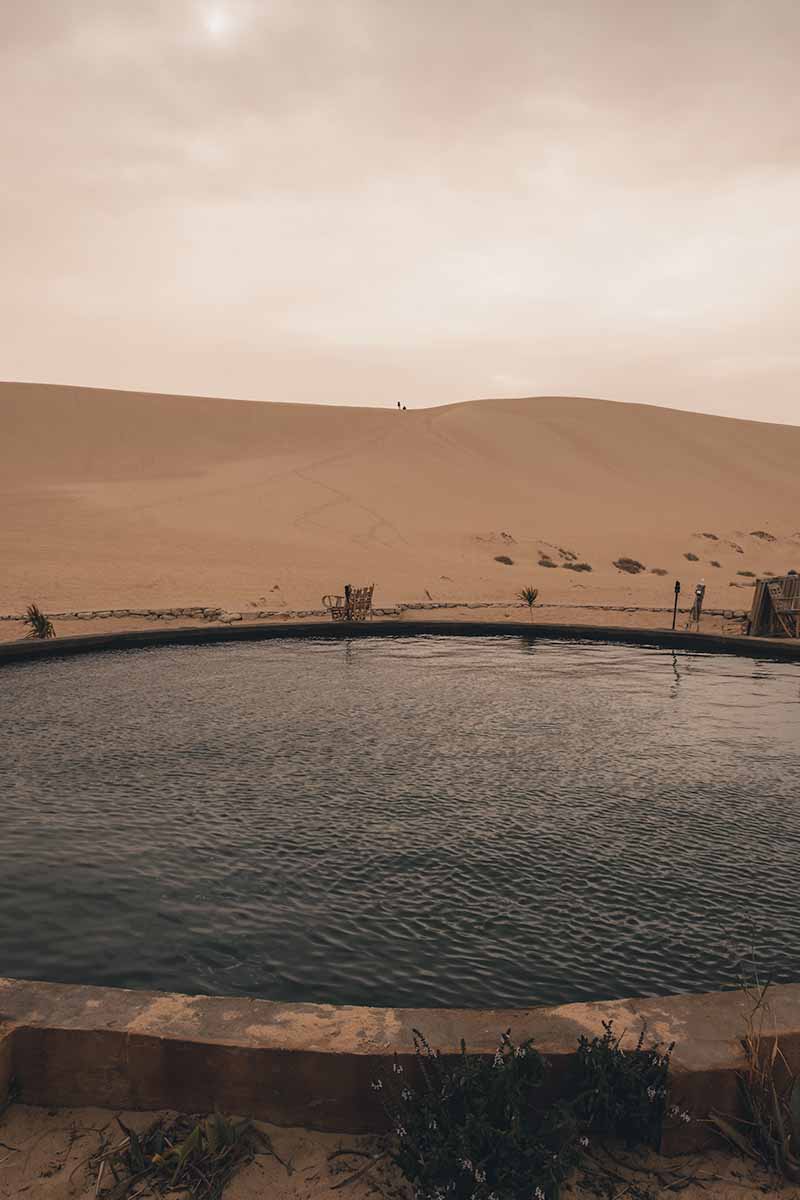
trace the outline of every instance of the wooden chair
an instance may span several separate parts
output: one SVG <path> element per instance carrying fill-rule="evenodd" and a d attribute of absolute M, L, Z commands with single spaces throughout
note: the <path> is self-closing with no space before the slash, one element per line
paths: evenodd
<path fill-rule="evenodd" d="M 329 610 L 332 620 L 337 621 L 341 621 L 346 619 L 346 613 L 345 600 L 344 596 L 338 595 L 327 595 L 322 598 L 322 605 Z"/>
<path fill-rule="evenodd" d="M 374 584 L 362 587 L 345 586 L 344 595 L 327 595 L 322 598 L 323 606 L 329 610 L 332 620 L 337 621 L 365 621 L 372 616 L 372 600 L 374 589 Z"/>
<path fill-rule="evenodd" d="M 784 595 L 783 586 L 780 582 L 768 582 L 767 587 L 776 618 L 787 636 L 795 638 L 800 637 L 800 608 L 794 600 Z"/>

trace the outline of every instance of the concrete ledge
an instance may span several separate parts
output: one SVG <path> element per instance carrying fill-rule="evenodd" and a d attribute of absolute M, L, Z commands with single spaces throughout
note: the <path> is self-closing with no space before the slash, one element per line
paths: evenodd
<path fill-rule="evenodd" d="M 172 1108 L 193 1113 L 221 1109 L 281 1124 L 352 1133 L 385 1129 L 385 1117 L 369 1085 L 377 1075 L 387 1075 L 395 1051 L 410 1072 L 415 1069 L 412 1030 L 419 1027 L 433 1046 L 447 1055 L 456 1055 L 463 1036 L 471 1053 L 494 1054 L 500 1032 L 510 1026 L 515 1040 L 534 1037 L 538 1048 L 552 1062 L 554 1091 L 570 1063 L 579 1035 L 603 1035 L 603 1021 L 612 1021 L 628 1046 L 634 1045 L 644 1022 L 650 1038 L 674 1043 L 670 1101 L 696 1117 L 690 1124 L 668 1123 L 662 1148 L 667 1152 L 700 1149 L 716 1141 L 704 1119 L 712 1107 L 731 1114 L 739 1110 L 735 1073 L 745 1065 L 741 1042 L 749 1003 L 739 992 L 624 1000 L 516 1010 L 394 1009 L 281 1003 L 243 998 L 203 997 L 0 979 L 0 1100 L 13 1076 L 25 1102 L 45 1106 L 100 1106 L 135 1109 Z M 800 984 L 774 987 L 766 1032 L 777 1036 L 791 1070 L 800 1070 Z"/>
<path fill-rule="evenodd" d="M 445 636 L 520 636 L 528 640 L 542 638 L 631 644 L 741 655 L 753 658 L 800 661 L 800 640 L 767 639 L 739 636 L 608 626 L 591 626 L 538 622 L 416 621 L 407 624 L 389 619 L 359 624 L 334 623 L 327 621 L 307 621 L 277 626 L 243 623 L 230 626 L 173 627 L 99 635 L 74 636 L 41 641 L 27 640 L 0 644 L 0 664 L 112 650 L 141 649 L 153 646 L 206 644 L 227 641 L 309 638 L 346 639 L 383 636 L 406 637 L 430 635 Z"/>

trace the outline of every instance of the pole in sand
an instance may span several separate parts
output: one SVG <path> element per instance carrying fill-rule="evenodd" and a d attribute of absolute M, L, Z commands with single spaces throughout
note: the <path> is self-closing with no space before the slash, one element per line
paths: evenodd
<path fill-rule="evenodd" d="M 676 580 L 674 587 L 674 603 L 672 627 L 673 631 L 675 630 L 677 613 L 678 600 L 681 589 L 680 581 Z"/>

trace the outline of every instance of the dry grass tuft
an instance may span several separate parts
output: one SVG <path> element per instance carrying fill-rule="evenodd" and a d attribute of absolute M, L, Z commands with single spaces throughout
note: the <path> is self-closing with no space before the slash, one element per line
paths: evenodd
<path fill-rule="evenodd" d="M 745 1116 L 729 1117 L 712 1111 L 709 1120 L 724 1139 L 747 1156 L 760 1162 L 786 1180 L 800 1184 L 800 1080 L 794 1074 L 780 1048 L 777 1036 L 765 1029 L 770 1015 L 768 1000 L 770 981 L 762 983 L 757 976 L 754 983 L 741 985 L 743 994 L 750 1002 L 742 1044 L 746 1061 L 745 1069 L 738 1073 L 738 1083 Z"/>
<path fill-rule="evenodd" d="M 123 1137 L 119 1142 L 100 1151 L 92 1160 L 97 1169 L 95 1194 L 110 1200 L 130 1200 L 143 1195 L 173 1195 L 177 1192 L 194 1200 L 221 1200 L 226 1185 L 235 1173 L 258 1152 L 276 1155 L 268 1137 L 247 1120 L 236 1122 L 216 1113 L 206 1118 L 179 1116 L 171 1121 L 157 1120 L 143 1133 L 138 1134 L 117 1118 Z M 113 1179 L 111 1191 L 101 1190 L 106 1170 Z"/>

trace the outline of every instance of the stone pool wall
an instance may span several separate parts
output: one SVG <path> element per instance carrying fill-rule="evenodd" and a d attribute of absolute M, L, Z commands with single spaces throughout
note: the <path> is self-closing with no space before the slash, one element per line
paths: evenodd
<path fill-rule="evenodd" d="M 45 640 L 24 639 L 0 644 L 0 668 L 5 663 L 110 650 L 141 649 L 154 646 L 199 644 L 233 640 L 266 640 L 284 638 L 329 638 L 438 636 L 481 637 L 518 635 L 527 639 L 546 638 L 617 643 L 743 655 L 747 657 L 800 661 L 800 639 L 771 639 L 732 635 L 617 626 L 559 624 L 539 621 L 499 622 L 438 619 L 399 625 L 390 619 L 359 623 L 337 623 L 317 619 L 290 624 L 233 623 L 196 626 L 171 625 L 153 629 L 62 637 Z"/>
<path fill-rule="evenodd" d="M 705 1120 L 711 1108 L 730 1115 L 740 1111 L 736 1074 L 745 1064 L 741 1041 L 752 1002 L 739 991 L 645 999 L 632 999 L 519 1010 L 392 1009 L 281 1003 L 244 998 L 207 997 L 0 979 L 0 1102 L 14 1079 L 22 1102 L 50 1107 L 100 1106 L 121 1109 L 172 1109 L 194 1113 L 221 1110 L 277 1123 L 352 1134 L 384 1130 L 387 1122 L 370 1084 L 379 1076 L 389 1077 L 395 1052 L 410 1071 L 414 1065 L 412 1030 L 417 1027 L 442 1054 L 457 1055 L 462 1036 L 470 1053 L 494 1054 L 501 1032 L 510 1027 L 515 1042 L 530 1037 L 552 1064 L 556 1081 L 574 1052 L 579 1035 L 603 1035 L 603 1021 L 611 1021 L 631 1047 L 645 1025 L 648 1038 L 675 1044 L 672 1061 L 670 1103 L 691 1114 L 692 1121 L 668 1120 L 661 1149 L 668 1153 L 699 1149 L 714 1144 L 714 1135 Z M 790 1070 L 800 1071 L 800 984 L 777 986 L 770 990 L 765 1035 L 778 1038 Z"/>

